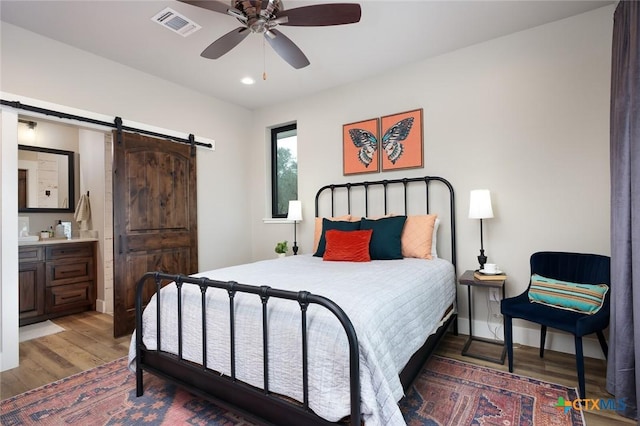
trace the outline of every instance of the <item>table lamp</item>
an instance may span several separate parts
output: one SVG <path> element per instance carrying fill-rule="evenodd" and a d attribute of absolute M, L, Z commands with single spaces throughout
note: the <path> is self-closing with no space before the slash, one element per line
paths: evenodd
<path fill-rule="evenodd" d="M 296 234 L 297 222 L 302 221 L 302 216 L 301 201 L 297 200 L 290 200 L 289 203 L 287 219 L 293 221 L 294 221 L 294 244 L 292 248 L 294 255 L 297 255 L 298 249 L 296 238 Z"/>
<path fill-rule="evenodd" d="M 483 219 L 492 218 L 494 217 L 492 208 L 490 191 L 486 189 L 479 189 L 470 191 L 470 196 L 469 219 L 480 219 L 480 239 L 481 245 L 480 250 L 480 254 L 477 258 L 479 263 L 480 269 L 483 269 L 484 265 L 487 261 L 487 258 L 484 253 L 483 242 Z"/>

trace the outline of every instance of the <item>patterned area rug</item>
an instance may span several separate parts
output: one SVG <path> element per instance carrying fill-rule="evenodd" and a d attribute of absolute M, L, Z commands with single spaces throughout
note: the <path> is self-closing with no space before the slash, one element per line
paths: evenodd
<path fill-rule="evenodd" d="M 578 398 L 576 389 L 559 385 L 433 355 L 400 404 L 401 408 L 408 426 L 427 425 L 501 425 L 506 426 L 523 425 L 585 425 L 582 411 L 569 410 L 565 413 L 562 407 L 557 406 L 560 398 L 571 401 Z"/>
<path fill-rule="evenodd" d="M 138 399 L 135 395 L 135 377 L 126 367 L 126 359 L 122 358 L 94 369 L 70 377 L 0 402 L 0 424 L 5 425 L 117 425 L 253 425 L 249 421 L 187 392 L 155 376 L 145 373 L 145 394 Z M 584 425 L 582 413 L 571 409 L 566 413 L 555 405 L 560 397 L 570 401 L 576 398 L 576 390 L 561 386 L 436 356 L 432 356 L 419 378 L 400 404 L 408 425 Z"/>

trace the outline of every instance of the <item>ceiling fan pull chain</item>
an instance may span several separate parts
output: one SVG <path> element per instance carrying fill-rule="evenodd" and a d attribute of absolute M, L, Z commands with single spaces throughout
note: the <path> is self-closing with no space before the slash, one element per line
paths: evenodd
<path fill-rule="evenodd" d="M 266 54 L 265 39 L 264 36 L 262 40 L 263 42 L 263 81 L 266 81 L 267 77 L 266 68 Z"/>

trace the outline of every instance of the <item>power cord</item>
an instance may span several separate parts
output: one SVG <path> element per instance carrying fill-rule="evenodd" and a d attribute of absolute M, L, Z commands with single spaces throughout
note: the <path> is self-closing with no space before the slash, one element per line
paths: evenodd
<path fill-rule="evenodd" d="M 502 340 L 502 337 L 499 337 L 504 322 L 501 321 L 497 323 L 492 323 L 491 319 L 501 318 L 502 316 L 499 312 L 495 312 L 494 308 L 494 303 L 492 303 L 490 295 L 487 295 L 487 327 L 494 340 Z M 500 301 L 495 303 L 495 305 L 498 305 Z"/>

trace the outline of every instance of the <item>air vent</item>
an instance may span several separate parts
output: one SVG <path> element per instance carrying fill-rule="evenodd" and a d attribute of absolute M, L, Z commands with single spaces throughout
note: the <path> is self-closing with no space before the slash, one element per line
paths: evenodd
<path fill-rule="evenodd" d="M 201 26 L 170 8 L 166 8 L 151 18 L 151 19 L 157 23 L 185 37 L 193 33 L 201 28 Z"/>

